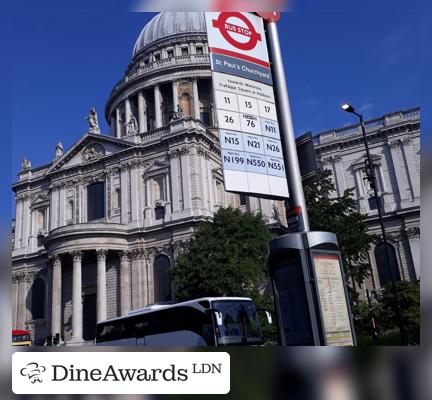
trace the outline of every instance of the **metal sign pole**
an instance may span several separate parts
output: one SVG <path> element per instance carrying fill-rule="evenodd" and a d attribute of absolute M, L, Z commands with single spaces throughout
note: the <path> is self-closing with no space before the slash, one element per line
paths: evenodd
<path fill-rule="evenodd" d="M 288 94 L 277 27 L 276 22 L 266 21 L 267 32 L 274 84 L 274 88 L 275 94 L 281 133 L 281 138 L 283 145 L 283 153 L 285 161 L 288 184 L 291 196 L 290 201 L 292 208 L 300 208 L 302 212 L 298 215 L 299 221 L 299 231 L 301 232 L 310 230 L 302 182 L 297 153 Z"/>

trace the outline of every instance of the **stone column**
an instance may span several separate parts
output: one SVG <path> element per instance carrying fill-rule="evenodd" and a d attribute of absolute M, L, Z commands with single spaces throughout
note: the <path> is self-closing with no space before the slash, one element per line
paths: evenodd
<path fill-rule="evenodd" d="M 170 155 L 170 172 L 169 176 L 171 185 L 172 203 L 172 210 L 173 214 L 178 213 L 180 210 L 179 187 L 180 182 L 179 181 L 179 160 L 175 153 Z"/>
<path fill-rule="evenodd" d="M 129 275 L 129 271 L 131 266 L 131 262 L 130 253 L 126 251 L 122 251 L 120 254 L 120 303 L 121 315 L 124 316 L 128 314 L 130 310 L 130 290 Z"/>
<path fill-rule="evenodd" d="M 122 136 L 122 132 L 120 118 L 120 111 L 118 107 L 115 109 L 116 117 L 116 136 L 117 138 L 121 138 Z"/>
<path fill-rule="evenodd" d="M 28 247 L 29 245 L 29 236 L 31 235 L 30 231 L 31 227 L 31 218 L 30 199 L 26 198 L 23 203 L 23 209 L 22 230 L 22 247 Z"/>
<path fill-rule="evenodd" d="M 194 118 L 199 120 L 200 118 L 200 110 L 199 99 L 198 84 L 198 80 L 195 78 L 193 81 L 193 93 L 194 113 Z"/>
<path fill-rule="evenodd" d="M 127 125 L 130 121 L 131 117 L 131 109 L 130 102 L 129 98 L 126 98 L 125 101 L 125 119 L 124 124 L 126 131 L 126 135 L 128 134 L 127 129 Z"/>
<path fill-rule="evenodd" d="M 176 112 L 177 112 L 178 107 L 179 103 L 178 92 L 178 82 L 175 80 L 174 79 L 172 83 L 173 99 L 173 111 Z"/>
<path fill-rule="evenodd" d="M 138 116 L 139 132 L 146 132 L 147 130 L 147 108 L 146 99 L 144 95 L 143 91 L 140 90 L 138 93 Z"/>
<path fill-rule="evenodd" d="M 82 256 L 83 256 L 81 251 L 75 251 L 71 254 L 73 258 L 73 271 L 72 294 L 72 343 L 79 343 L 83 341 L 83 316 L 82 293 Z"/>
<path fill-rule="evenodd" d="M 192 199 L 191 190 L 190 173 L 189 162 L 189 158 L 188 151 L 181 155 L 180 161 L 181 167 L 182 190 L 183 198 L 183 210 L 191 210 L 192 205 L 191 201 Z"/>
<path fill-rule="evenodd" d="M 391 156 L 393 163 L 393 170 L 395 171 L 395 175 L 398 187 L 397 189 L 400 195 L 401 202 L 408 201 L 408 191 L 409 189 L 406 184 L 404 180 L 401 172 L 403 167 L 400 157 L 400 148 L 398 139 L 388 143 L 389 144 Z"/>
<path fill-rule="evenodd" d="M 154 94 L 155 114 L 155 128 L 159 128 L 162 127 L 162 120 L 161 99 L 161 95 L 159 85 L 155 85 L 154 88 Z"/>
<path fill-rule="evenodd" d="M 129 200 L 128 195 L 130 195 L 130 193 L 128 193 L 129 179 L 129 171 L 125 168 L 121 170 L 120 175 L 121 200 L 121 223 L 125 224 L 128 223 L 129 207 Z"/>
<path fill-rule="evenodd" d="M 135 193 L 135 195 L 131 197 L 130 201 L 131 205 L 131 220 L 134 226 L 139 226 L 142 220 L 141 213 L 141 190 L 140 192 L 141 187 L 140 182 L 141 168 L 137 166 L 131 168 L 130 175 L 131 193 Z"/>
<path fill-rule="evenodd" d="M 66 204 L 66 200 L 67 188 L 65 187 L 61 187 L 59 191 L 59 213 L 58 226 L 60 227 L 65 225 L 65 216 Z"/>
<path fill-rule="evenodd" d="M 112 113 L 110 119 L 110 132 L 111 136 L 116 137 L 116 117 L 115 113 Z"/>
<path fill-rule="evenodd" d="M 343 168 L 342 162 L 342 158 L 340 155 L 336 155 L 333 159 L 333 165 L 335 177 L 337 182 L 337 189 L 338 195 L 340 198 L 343 194 L 345 190 L 345 184 Z"/>
<path fill-rule="evenodd" d="M 57 333 L 61 337 L 61 316 L 62 294 L 62 269 L 61 260 L 59 255 L 53 255 L 52 260 L 52 321 L 51 326 L 52 330 L 51 334 L 53 339 Z"/>
<path fill-rule="evenodd" d="M 60 189 L 53 189 L 50 195 L 50 215 L 51 213 L 50 221 L 49 230 L 52 230 L 58 227 L 59 196 L 60 191 L 58 190 Z"/>
<path fill-rule="evenodd" d="M 132 302 L 131 306 L 133 310 L 141 307 L 143 307 L 143 289 L 142 280 L 143 282 L 142 270 L 143 254 L 142 250 L 137 249 L 132 251 L 131 256 L 131 270 L 133 278 L 131 283 L 132 297 Z"/>
<path fill-rule="evenodd" d="M 411 143 L 411 139 L 405 139 L 401 144 L 402 151 L 403 151 L 406 163 L 406 171 L 414 199 L 420 197 L 420 179 L 417 173 L 416 164 L 414 156 L 414 152 L 413 147 Z"/>
<path fill-rule="evenodd" d="M 107 306 L 106 283 L 106 258 L 108 251 L 104 249 L 99 249 L 101 250 L 97 250 L 97 322 L 105 321 L 107 317 Z"/>
<path fill-rule="evenodd" d="M 155 300 L 154 291 L 154 260 L 156 256 L 154 252 L 152 257 L 149 256 L 151 255 L 146 255 L 145 259 L 146 269 L 146 276 L 147 296 L 147 304 L 154 304 Z"/>
<path fill-rule="evenodd" d="M 22 247 L 22 231 L 23 223 L 22 225 L 23 207 L 23 201 L 18 199 L 16 201 L 16 205 L 15 232 L 15 236 L 14 249 L 18 249 Z"/>

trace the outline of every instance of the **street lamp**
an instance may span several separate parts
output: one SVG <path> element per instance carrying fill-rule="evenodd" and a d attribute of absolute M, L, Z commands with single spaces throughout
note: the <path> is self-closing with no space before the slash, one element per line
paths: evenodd
<path fill-rule="evenodd" d="M 392 289 L 396 303 L 396 317 L 398 320 L 402 344 L 407 345 L 405 331 L 401 319 L 401 314 L 398 296 L 395 286 L 395 280 L 394 278 L 390 260 L 390 256 L 386 233 L 383 218 L 380 199 L 378 195 L 377 182 L 369 149 L 363 116 L 355 111 L 355 109 L 352 105 L 345 103 L 340 107 L 345 111 L 353 114 L 359 117 L 366 153 L 367 160 L 365 160 L 367 181 L 368 180 L 374 192 L 374 197 L 377 207 L 378 215 L 385 251 L 385 257 L 387 266 L 391 280 Z"/>

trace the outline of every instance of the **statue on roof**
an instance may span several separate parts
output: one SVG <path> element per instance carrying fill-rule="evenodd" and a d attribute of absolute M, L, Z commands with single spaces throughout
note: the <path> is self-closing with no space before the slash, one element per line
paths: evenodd
<path fill-rule="evenodd" d="M 172 120 L 176 120 L 180 119 L 184 117 L 184 115 L 182 107 L 181 107 L 179 103 L 177 106 L 177 110 L 174 113 Z"/>
<path fill-rule="evenodd" d="M 55 158 L 57 159 L 61 157 L 64 153 L 64 150 L 62 142 L 59 141 L 56 146 L 55 151 Z"/>
<path fill-rule="evenodd" d="M 24 158 L 21 164 L 22 170 L 26 171 L 31 170 L 31 163 L 29 159 L 27 159 L 24 155 Z"/>
<path fill-rule="evenodd" d="M 101 133 L 98 121 L 98 118 L 97 113 L 94 107 L 90 109 L 89 112 L 88 116 L 85 119 L 88 121 L 89 127 L 88 133 Z"/>
<path fill-rule="evenodd" d="M 138 126 L 136 118 L 132 115 L 128 123 L 127 124 L 126 131 L 127 129 L 127 134 L 134 134 L 138 132 Z"/>

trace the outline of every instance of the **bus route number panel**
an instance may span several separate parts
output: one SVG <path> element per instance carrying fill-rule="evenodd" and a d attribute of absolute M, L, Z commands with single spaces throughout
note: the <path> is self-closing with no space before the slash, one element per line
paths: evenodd
<path fill-rule="evenodd" d="M 288 197 L 288 189 L 277 115 L 273 92 L 269 95 L 261 95 L 255 90 L 249 92 L 245 90 L 245 94 L 238 94 L 233 85 L 229 86 L 228 91 L 218 89 L 218 85 L 215 85 L 215 98 L 225 183 L 225 189 L 229 191 L 253 193 L 273 197 Z M 241 82 L 248 88 L 247 80 L 236 77 L 237 87 L 242 87 Z M 253 87 L 266 86 L 253 81 Z M 220 76 L 215 81 L 220 83 L 222 74 L 213 73 Z"/>

